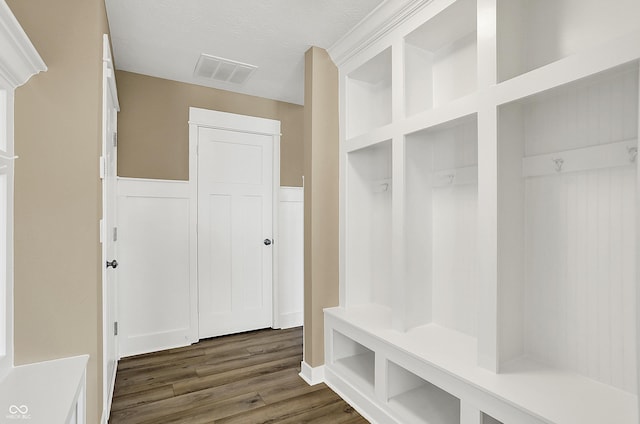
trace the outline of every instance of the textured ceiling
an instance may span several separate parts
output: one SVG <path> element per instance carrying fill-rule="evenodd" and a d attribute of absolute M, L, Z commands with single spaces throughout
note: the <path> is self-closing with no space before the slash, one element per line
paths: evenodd
<path fill-rule="evenodd" d="M 219 88 L 299 104 L 303 104 L 304 74 L 304 52 L 311 46 L 329 48 L 383 1 L 381 0 L 106 0 L 115 60 L 117 69 L 173 80 Z M 258 66 L 258 69 L 244 85 L 240 86 L 203 80 L 192 75 L 201 52 Z"/>

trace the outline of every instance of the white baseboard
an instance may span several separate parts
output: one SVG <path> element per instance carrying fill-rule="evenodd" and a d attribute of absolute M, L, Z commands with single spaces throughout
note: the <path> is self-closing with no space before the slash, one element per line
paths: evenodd
<path fill-rule="evenodd" d="M 281 314 L 279 318 L 279 328 L 284 329 L 302 326 L 303 324 L 304 317 L 302 312 L 294 312 L 292 313 Z"/>
<path fill-rule="evenodd" d="M 314 368 L 310 366 L 303 360 L 301 363 L 301 368 L 300 377 L 311 386 L 324 382 L 324 365 L 320 366 Z"/>

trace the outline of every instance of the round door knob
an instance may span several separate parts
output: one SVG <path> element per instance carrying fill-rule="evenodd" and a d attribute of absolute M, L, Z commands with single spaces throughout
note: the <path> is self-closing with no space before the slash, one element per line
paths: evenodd
<path fill-rule="evenodd" d="M 111 267 L 115 269 L 116 267 L 117 269 L 118 263 L 115 259 L 110 262 L 108 260 L 106 263 L 107 268 Z"/>
<path fill-rule="evenodd" d="M 272 241 L 269 239 L 265 239 L 264 242 L 264 244 L 268 246 L 272 244 Z"/>

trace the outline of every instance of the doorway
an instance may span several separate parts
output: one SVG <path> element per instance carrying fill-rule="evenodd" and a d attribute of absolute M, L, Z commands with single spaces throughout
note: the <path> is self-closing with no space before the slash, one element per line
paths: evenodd
<path fill-rule="evenodd" d="M 277 271 L 275 235 L 277 231 L 277 199 L 279 183 L 279 156 L 280 122 L 272 120 L 194 108 L 190 108 L 190 167 L 192 240 L 196 240 L 197 258 L 195 265 L 198 279 L 199 339 L 274 326 L 273 312 L 275 299 L 273 282 Z"/>

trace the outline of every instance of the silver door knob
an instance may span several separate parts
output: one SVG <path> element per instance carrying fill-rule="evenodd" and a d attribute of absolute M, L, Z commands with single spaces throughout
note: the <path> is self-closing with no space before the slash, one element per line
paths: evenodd
<path fill-rule="evenodd" d="M 269 239 L 265 239 L 264 242 L 265 245 L 268 246 L 272 244 L 272 241 Z"/>
<path fill-rule="evenodd" d="M 110 262 L 108 261 L 106 262 L 106 266 L 107 268 L 111 267 L 115 269 L 116 267 L 117 269 L 118 263 L 115 259 Z"/>

